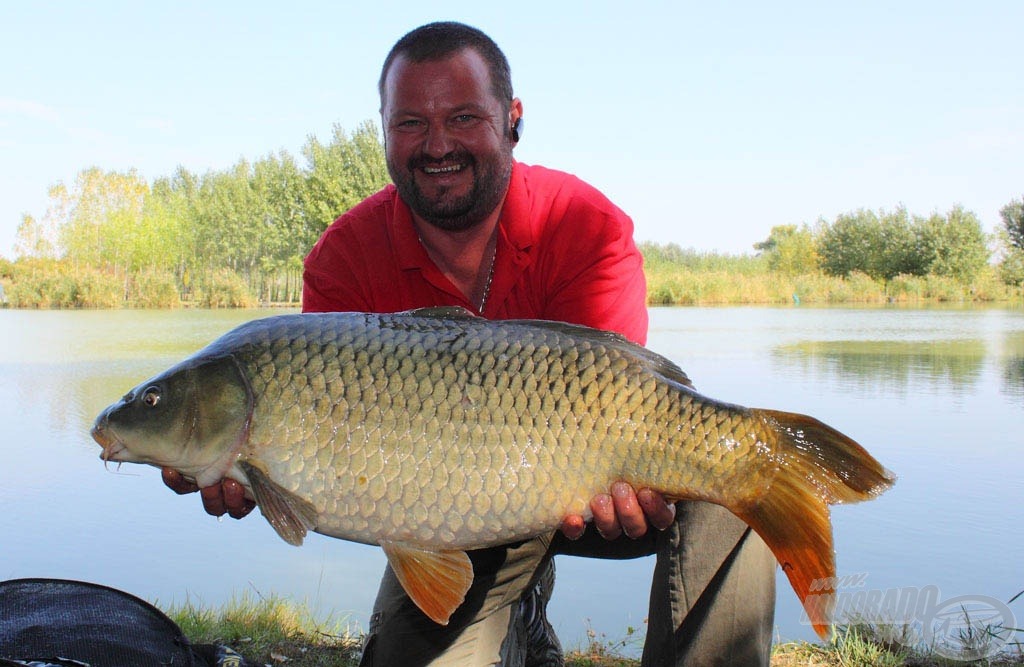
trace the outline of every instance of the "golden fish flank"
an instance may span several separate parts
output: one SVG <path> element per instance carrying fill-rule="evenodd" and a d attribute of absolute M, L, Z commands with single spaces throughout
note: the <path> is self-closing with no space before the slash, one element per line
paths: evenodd
<path fill-rule="evenodd" d="M 723 505 L 757 530 L 777 556 L 820 633 L 826 629 L 828 609 L 807 604 L 811 582 L 835 575 L 828 504 L 872 498 L 893 483 L 891 475 L 854 441 L 811 417 L 725 404 L 696 394 L 684 373 L 668 360 L 610 333 L 560 323 L 482 320 L 458 309 L 432 309 L 385 315 L 350 313 L 280 316 L 243 324 L 168 371 L 142 384 L 98 416 L 93 432 L 105 459 L 175 467 L 204 487 L 226 476 L 245 484 L 280 537 L 298 545 L 308 531 L 382 546 L 410 596 L 435 622 L 446 623 L 472 581 L 472 570 L 464 551 L 550 533 L 567 513 L 585 512 L 588 499 L 618 479 L 677 498 L 701 499 Z"/>

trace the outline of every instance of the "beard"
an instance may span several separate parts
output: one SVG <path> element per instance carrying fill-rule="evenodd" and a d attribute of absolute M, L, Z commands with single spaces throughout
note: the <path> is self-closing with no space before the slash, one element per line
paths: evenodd
<path fill-rule="evenodd" d="M 473 155 L 464 151 L 455 151 L 438 160 L 417 156 L 409 159 L 403 169 L 387 157 L 387 168 L 399 194 L 413 212 L 429 224 L 447 231 L 460 231 L 469 229 L 482 222 L 496 209 L 503 199 L 507 190 L 511 172 L 511 151 L 493 156 L 494 159 L 479 160 Z M 428 197 L 416 181 L 416 176 L 423 167 L 441 164 L 461 164 L 464 169 L 472 169 L 473 181 L 469 193 L 457 197 L 444 188 L 436 197 Z"/>

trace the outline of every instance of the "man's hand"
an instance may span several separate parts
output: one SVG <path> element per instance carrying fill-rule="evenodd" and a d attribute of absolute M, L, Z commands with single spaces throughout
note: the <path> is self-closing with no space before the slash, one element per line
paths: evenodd
<path fill-rule="evenodd" d="M 185 494 L 199 491 L 202 499 L 203 505 L 207 513 L 214 516 L 221 516 L 225 513 L 236 519 L 244 518 L 255 507 L 255 503 L 245 496 L 244 488 L 237 481 L 230 479 L 224 479 L 220 483 L 200 489 L 198 486 L 184 478 L 178 471 L 168 468 L 162 468 L 162 479 L 167 486 L 179 494 Z"/>
<path fill-rule="evenodd" d="M 659 494 L 645 487 L 637 492 L 626 482 L 616 482 L 612 485 L 610 494 L 598 494 L 591 501 L 590 506 L 595 527 L 605 539 L 614 540 L 624 533 L 635 540 L 647 534 L 649 524 L 658 530 L 664 530 L 672 524 L 675 516 L 675 506 L 669 503 Z M 569 515 L 562 521 L 561 530 L 568 539 L 574 540 L 584 535 L 585 523 L 581 515 Z"/>

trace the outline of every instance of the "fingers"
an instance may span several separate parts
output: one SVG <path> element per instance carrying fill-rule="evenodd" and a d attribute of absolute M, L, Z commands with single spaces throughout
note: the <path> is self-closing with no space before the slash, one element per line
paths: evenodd
<path fill-rule="evenodd" d="M 634 490 L 630 485 L 623 482 L 615 482 L 610 489 L 616 513 L 623 532 L 630 538 L 636 539 L 645 535 L 648 529 L 648 523 Z"/>
<path fill-rule="evenodd" d="M 624 482 L 617 482 L 612 485 L 610 494 L 598 494 L 590 501 L 594 524 L 602 536 L 609 540 L 614 540 L 624 533 L 635 540 L 647 534 L 649 524 L 658 530 L 667 529 L 675 519 L 675 506 L 667 503 L 661 495 L 647 488 L 641 489 L 639 493 L 635 492 L 631 486 Z"/>
<path fill-rule="evenodd" d="M 215 516 L 227 514 L 233 518 L 239 519 L 245 516 L 255 507 L 255 503 L 245 497 L 244 489 L 237 481 L 230 479 L 225 479 L 221 483 L 200 489 L 200 494 L 202 498 L 204 508 L 208 514 Z"/>
<path fill-rule="evenodd" d="M 180 495 L 194 492 L 198 490 L 198 486 L 187 480 L 176 470 L 168 468 L 162 468 L 161 473 L 163 482 L 167 486 Z"/>
<path fill-rule="evenodd" d="M 200 489 L 200 494 L 204 508 L 209 515 L 216 516 L 221 516 L 227 512 L 222 484 L 214 484 L 214 485 L 206 487 Z"/>
<path fill-rule="evenodd" d="M 233 518 L 240 519 L 247 515 L 255 507 L 255 503 L 246 497 L 244 487 L 238 482 L 232 479 L 225 479 L 221 486 L 223 491 L 224 503 L 228 513 Z"/>
<path fill-rule="evenodd" d="M 620 524 L 616 515 L 613 498 L 610 494 L 597 494 L 591 501 L 590 505 L 593 516 L 593 522 L 595 527 L 601 535 L 603 537 L 608 540 L 616 540 L 622 533 L 622 529 Z"/>
<path fill-rule="evenodd" d="M 571 515 L 564 518 L 560 528 L 565 537 L 570 540 L 577 540 L 584 534 L 586 525 L 583 517 L 579 515 Z"/>
<path fill-rule="evenodd" d="M 638 502 L 648 522 L 658 530 L 665 530 L 671 526 L 675 518 L 675 505 L 666 501 L 664 497 L 648 488 L 644 488 L 636 493 Z"/>

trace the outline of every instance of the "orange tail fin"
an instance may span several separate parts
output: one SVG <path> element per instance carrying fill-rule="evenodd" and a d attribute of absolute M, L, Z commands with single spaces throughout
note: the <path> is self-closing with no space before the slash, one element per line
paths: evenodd
<path fill-rule="evenodd" d="M 808 416 L 767 410 L 753 410 L 779 433 L 779 472 L 768 491 L 755 503 L 736 513 L 757 531 L 771 549 L 786 573 L 819 636 L 825 638 L 829 630 L 834 587 L 835 567 L 829 504 L 866 500 L 878 495 L 895 481 L 895 477 L 856 442 L 821 422 Z"/>

